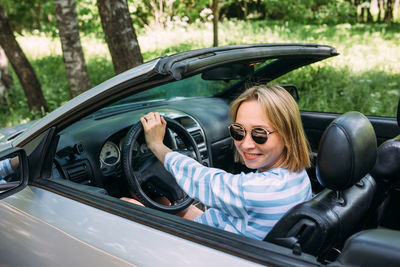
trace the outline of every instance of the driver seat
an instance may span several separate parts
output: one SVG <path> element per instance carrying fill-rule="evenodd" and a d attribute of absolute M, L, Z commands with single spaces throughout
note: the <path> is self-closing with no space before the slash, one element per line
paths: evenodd
<path fill-rule="evenodd" d="M 374 180 L 368 173 L 373 167 L 375 162 L 377 146 L 375 132 L 369 120 L 359 112 L 348 112 L 335 119 L 327 128 L 321 138 L 317 157 L 316 168 L 317 179 L 326 188 L 309 200 L 299 204 L 290 209 L 275 225 L 263 240 L 293 249 L 294 254 L 299 254 L 303 251 L 317 257 L 320 261 L 337 256 L 338 250 L 349 236 L 358 231 L 362 226 L 362 220 L 366 215 L 373 197 L 376 184 Z M 333 256 L 330 252 L 334 252 Z"/>

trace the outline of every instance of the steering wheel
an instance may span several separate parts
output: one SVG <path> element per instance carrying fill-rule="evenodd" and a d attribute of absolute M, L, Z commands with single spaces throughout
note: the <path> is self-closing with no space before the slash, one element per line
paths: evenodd
<path fill-rule="evenodd" d="M 125 139 L 122 150 L 122 161 L 124 173 L 131 190 L 136 196 L 140 202 L 146 206 L 170 213 L 175 214 L 187 208 L 193 201 L 179 186 L 172 174 L 167 171 L 162 164 L 150 150 L 141 154 L 136 156 L 133 148 L 137 146 L 138 139 L 141 138 L 144 142 L 144 133 L 142 123 L 138 122 L 128 132 Z M 190 156 L 199 161 L 200 155 L 196 142 L 187 130 L 174 120 L 166 118 L 167 123 L 167 127 L 177 134 L 184 144 L 187 149 L 183 150 L 174 149 L 174 151 Z M 172 204 L 168 205 L 161 204 L 154 200 L 155 197 L 166 197 Z M 189 150 L 190 146 L 194 150 Z"/>

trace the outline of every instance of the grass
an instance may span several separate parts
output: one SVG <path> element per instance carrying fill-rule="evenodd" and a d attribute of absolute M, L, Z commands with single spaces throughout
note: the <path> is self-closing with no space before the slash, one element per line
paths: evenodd
<path fill-rule="evenodd" d="M 299 105 L 301 109 L 331 112 L 344 112 L 350 110 L 358 110 L 369 115 L 394 116 L 400 94 L 400 51 L 398 43 L 400 36 L 400 25 L 374 24 L 344 24 L 331 26 L 325 25 L 304 25 L 258 21 L 233 21 L 224 21 L 219 26 L 219 45 L 254 43 L 279 43 L 283 42 L 314 43 L 332 45 L 339 51 L 339 56 L 305 67 L 281 77 L 277 82 L 297 85 L 300 91 L 300 100 Z M 66 79 L 59 40 L 41 36 L 18 36 L 18 41 L 27 55 L 39 78 L 46 99 L 51 111 L 69 100 L 68 84 Z M 212 43 L 212 24 L 200 24 L 183 27 L 152 31 L 141 29 L 137 31 L 142 53 L 145 61 L 160 56 L 197 48 L 210 47 Z M 82 43 L 91 80 L 93 85 L 98 84 L 114 75 L 111 59 L 105 41 L 88 36 L 82 36 Z M 7 104 L 1 105 L 0 127 L 6 127 L 40 117 L 42 114 L 30 114 L 21 87 L 14 73 L 14 86 L 8 91 Z"/>

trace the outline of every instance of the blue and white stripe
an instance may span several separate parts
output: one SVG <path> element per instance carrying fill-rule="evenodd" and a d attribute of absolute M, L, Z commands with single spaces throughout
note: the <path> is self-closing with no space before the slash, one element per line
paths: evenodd
<path fill-rule="evenodd" d="M 3 179 L 14 172 L 13 171 L 11 164 L 11 160 L 9 159 L 4 160 L 0 161 L 0 184 L 3 184 L 7 182 Z"/>
<path fill-rule="evenodd" d="M 311 198 L 311 185 L 307 174 L 305 170 L 298 172 L 291 172 L 287 169 L 281 168 L 276 168 L 260 173 L 243 173 L 235 175 L 226 172 L 220 169 L 206 167 L 191 158 L 175 152 L 169 152 L 165 157 L 164 165 L 167 170 L 173 174 L 178 183 L 187 194 L 209 207 L 204 213 L 195 219 L 195 221 L 229 231 L 262 240 L 277 221 L 292 207 Z"/>

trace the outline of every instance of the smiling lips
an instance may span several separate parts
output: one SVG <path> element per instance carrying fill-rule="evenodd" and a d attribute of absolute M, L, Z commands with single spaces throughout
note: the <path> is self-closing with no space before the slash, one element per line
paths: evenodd
<path fill-rule="evenodd" d="M 243 152 L 243 155 L 246 160 L 253 160 L 257 158 L 257 157 L 261 155 L 259 154 L 251 153 Z"/>

